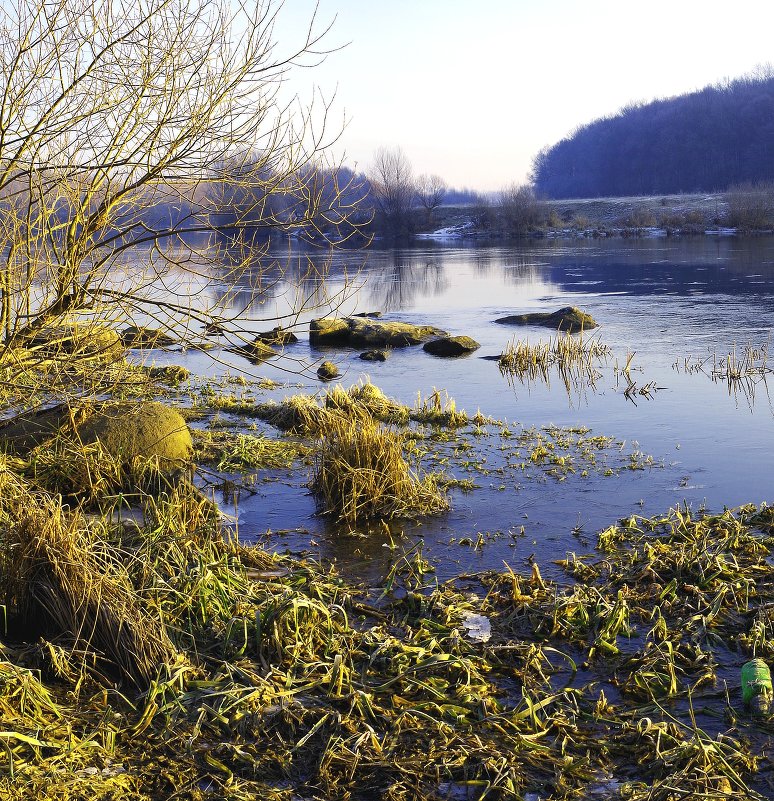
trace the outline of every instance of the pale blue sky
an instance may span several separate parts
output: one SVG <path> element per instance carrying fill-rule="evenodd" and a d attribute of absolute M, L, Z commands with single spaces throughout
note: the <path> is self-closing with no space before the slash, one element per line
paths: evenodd
<path fill-rule="evenodd" d="M 450 184 L 489 191 L 526 178 L 535 153 L 591 119 L 610 114 L 629 102 L 674 95 L 749 72 L 758 65 L 774 61 L 774 2 L 770 0 L 650 0 L 646 3 L 627 0 L 419 0 L 319 0 L 320 27 L 337 17 L 328 39 L 330 47 L 349 43 L 343 50 L 331 54 L 322 66 L 297 74 L 292 85 L 304 98 L 316 83 L 326 95 L 336 90 L 335 121 L 346 115 L 348 125 L 336 149 L 350 164 L 366 170 L 378 146 L 402 147 L 417 172 L 440 173 Z M 315 8 L 314 0 L 287 0 L 277 32 L 282 41 L 296 34 Z"/>

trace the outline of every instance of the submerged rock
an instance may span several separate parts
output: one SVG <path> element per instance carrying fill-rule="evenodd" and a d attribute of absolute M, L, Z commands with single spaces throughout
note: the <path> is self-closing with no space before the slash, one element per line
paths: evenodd
<path fill-rule="evenodd" d="M 348 318 L 322 318 L 310 321 L 310 344 L 314 346 L 326 345 L 339 346 L 362 347 L 375 349 L 389 347 L 404 347 L 419 344 L 434 336 L 443 336 L 447 333 L 432 326 L 415 325 L 408 323 L 378 321 L 370 318 L 353 316 Z"/>
<path fill-rule="evenodd" d="M 333 362 L 325 361 L 317 368 L 317 374 L 320 379 L 324 381 L 330 381 L 340 376 L 340 372 L 337 366 Z"/>
<path fill-rule="evenodd" d="M 283 345 L 292 344 L 298 342 L 297 336 L 290 330 L 278 326 L 270 331 L 259 333 L 254 342 L 261 342 L 268 345 Z"/>
<path fill-rule="evenodd" d="M 517 315 L 511 315 L 497 319 L 495 323 L 519 325 L 538 325 L 572 333 L 582 330 L 588 330 L 598 327 L 598 324 L 591 315 L 573 306 L 568 306 L 551 313 L 543 312 L 536 312 Z"/>
<path fill-rule="evenodd" d="M 426 342 L 423 346 L 423 350 L 433 355 L 441 357 L 455 357 L 467 354 L 472 352 L 479 348 L 480 344 L 468 336 L 454 336 L 452 337 L 443 337 Z"/>
<path fill-rule="evenodd" d="M 366 361 L 376 361 L 383 362 L 387 360 L 388 356 L 388 351 L 381 349 L 371 349 L 360 354 L 359 358 Z"/>

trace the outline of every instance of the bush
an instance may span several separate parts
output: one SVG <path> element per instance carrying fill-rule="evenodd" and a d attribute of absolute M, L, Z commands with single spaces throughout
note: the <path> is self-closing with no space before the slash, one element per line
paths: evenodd
<path fill-rule="evenodd" d="M 514 183 L 502 190 L 499 199 L 499 206 L 502 223 L 505 232 L 515 235 L 523 235 L 544 225 L 547 217 L 546 204 L 538 200 L 532 187 L 528 185 L 519 185 Z"/>

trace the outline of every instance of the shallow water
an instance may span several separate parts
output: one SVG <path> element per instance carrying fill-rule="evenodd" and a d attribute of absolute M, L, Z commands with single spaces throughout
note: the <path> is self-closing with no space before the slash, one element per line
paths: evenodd
<path fill-rule="evenodd" d="M 767 343 L 774 325 L 774 240 L 699 237 L 686 239 L 543 241 L 512 247 L 427 247 L 366 254 L 343 253 L 334 258 L 328 280 L 284 281 L 263 299 L 260 316 L 273 317 L 301 297 L 318 302 L 326 296 L 340 299 L 340 313 L 381 310 L 386 318 L 435 325 L 454 333 L 470 335 L 482 344 L 478 352 L 460 359 L 435 359 L 418 348 L 395 349 L 386 363 L 365 363 L 354 349 L 310 350 L 305 319 L 322 314 L 310 311 L 301 315 L 300 342 L 286 353 L 300 360 L 330 358 L 338 364 L 346 387 L 367 376 L 387 394 L 409 404 L 437 388 L 446 390 L 460 408 L 508 420 L 512 430 L 550 425 L 592 428 L 592 434 L 612 436 L 621 445 L 606 451 L 615 475 L 568 473 L 561 481 L 537 471 L 473 477 L 479 486 L 471 492 L 452 491 L 452 512 L 440 518 L 404 527 L 405 540 L 397 539 L 398 551 L 422 537 L 424 554 L 435 564 L 439 578 L 509 563 L 519 569 L 533 554 L 546 575 L 551 575 L 551 560 L 592 547 L 596 531 L 632 514 L 658 515 L 680 502 L 713 510 L 772 499 L 771 456 L 774 439 L 774 404 L 764 380 L 729 391 L 727 383 L 673 368 L 675 363 Z M 278 549 L 304 549 L 337 563 L 344 572 L 374 582 L 384 575 L 396 553 L 385 533 L 362 538 L 342 537 L 317 516 L 302 475 L 260 484 L 252 497 L 239 497 L 239 534 L 245 540 L 259 539 Z M 531 310 L 550 311 L 573 304 L 591 313 L 602 326 L 594 333 L 614 351 L 595 387 L 568 393 L 556 374 L 550 384 L 510 385 L 489 356 L 499 355 L 514 336 L 535 343 L 554 335 L 545 328 L 503 326 L 493 322 L 497 316 Z M 297 362 L 278 359 L 255 368 L 231 356 L 234 368 L 320 391 L 320 382 L 285 372 Z M 649 396 L 624 397 L 625 380 L 612 369 L 623 364 L 633 352 L 631 376 L 639 386 L 659 387 Z M 490 468 L 502 463 L 501 437 L 494 430 L 475 441 Z M 618 469 L 634 450 L 652 456 L 654 466 L 639 470 Z M 229 304 L 233 313 L 256 296 L 248 276 Z M 198 372 L 213 370 L 204 355 L 188 352 L 182 361 Z M 342 301 L 345 269 L 358 286 Z M 257 330 L 273 327 L 273 322 L 252 324 Z M 180 362 L 180 354 L 169 354 L 169 361 Z"/>

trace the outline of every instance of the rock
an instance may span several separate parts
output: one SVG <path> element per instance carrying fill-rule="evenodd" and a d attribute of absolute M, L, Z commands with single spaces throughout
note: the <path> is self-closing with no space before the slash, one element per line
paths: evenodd
<path fill-rule="evenodd" d="M 340 376 L 340 372 L 335 364 L 329 361 L 324 361 L 317 370 L 317 374 L 320 379 L 324 381 L 330 381 Z"/>
<path fill-rule="evenodd" d="M 131 461 L 137 457 L 158 457 L 161 466 L 166 468 L 190 460 L 192 452 L 192 438 L 186 422 L 178 412 L 157 401 L 148 401 L 139 403 L 122 402 L 102 404 L 76 428 L 77 437 L 85 444 L 98 441 L 109 454 L 124 461 Z"/>
<path fill-rule="evenodd" d="M 71 419 L 70 413 L 66 406 L 60 405 L 52 408 L 23 413 L 9 420 L 3 422 L 0 428 L 0 450 L 9 452 L 19 455 L 25 456 L 34 448 L 53 438 Z"/>
<path fill-rule="evenodd" d="M 402 347 L 419 344 L 434 336 L 443 336 L 447 333 L 432 326 L 421 326 L 408 323 L 378 321 L 368 318 L 355 316 L 347 318 L 323 318 L 310 321 L 310 342 L 311 346 L 328 345 L 339 345 L 377 349 L 388 347 Z"/>
<path fill-rule="evenodd" d="M 244 343 L 243 345 L 232 348 L 231 352 L 241 356 L 255 363 L 260 363 L 278 354 L 273 348 L 266 344 L 257 337 L 252 343 Z"/>
<path fill-rule="evenodd" d="M 136 457 L 158 457 L 162 467 L 169 467 L 190 459 L 192 448 L 191 434 L 182 416 L 176 411 L 157 401 L 108 403 L 71 410 L 63 405 L 40 411 L 22 414 L 4 424 L 0 429 L 0 446 L 18 455 L 26 455 L 34 448 L 59 436 L 77 443 L 89 444 L 98 440 L 107 452 L 123 461 L 130 461 Z"/>
<path fill-rule="evenodd" d="M 121 340 L 126 348 L 160 348 L 170 346 L 176 344 L 176 340 L 170 335 L 162 330 L 140 326 L 133 326 L 126 327 L 121 334 Z"/>
<path fill-rule="evenodd" d="M 382 318 L 382 311 L 372 311 L 370 312 L 365 312 L 357 313 L 353 316 L 357 317 L 366 318 Z"/>
<path fill-rule="evenodd" d="M 588 330 L 598 327 L 598 323 L 594 320 L 592 316 L 573 306 L 568 306 L 551 313 L 539 312 L 508 316 L 497 319 L 495 323 L 521 325 L 539 325 L 571 333 L 577 332 L 581 330 Z"/>
<path fill-rule="evenodd" d="M 390 347 L 402 347 L 419 344 L 430 337 L 440 335 L 445 333 L 431 326 L 420 326 L 408 323 L 376 321 L 364 318 L 351 318 L 350 323 L 350 345 L 354 347 L 379 348 Z"/>
<path fill-rule="evenodd" d="M 344 345 L 348 343 L 350 331 L 347 320 L 342 318 L 318 318 L 310 321 L 310 343 L 312 346 L 325 345 Z"/>
<path fill-rule="evenodd" d="M 426 342 L 423 346 L 423 350 L 435 356 L 444 357 L 455 357 L 467 354 L 472 352 L 479 348 L 480 344 L 468 336 L 454 336 L 452 337 L 443 337 Z"/>
<path fill-rule="evenodd" d="M 125 355 L 125 349 L 119 334 L 111 328 L 97 324 L 83 323 L 66 323 L 40 328 L 25 344 L 27 349 L 35 351 L 37 355 L 53 358 L 69 355 L 111 363 L 122 359 Z"/>
<path fill-rule="evenodd" d="M 292 344 L 298 342 L 297 336 L 291 331 L 278 326 L 270 331 L 259 333 L 255 341 L 270 345 L 283 345 Z"/>
<path fill-rule="evenodd" d="M 359 358 L 366 361 L 376 361 L 383 362 L 387 360 L 388 356 L 388 351 L 381 349 L 372 349 L 364 352 L 360 354 Z"/>

